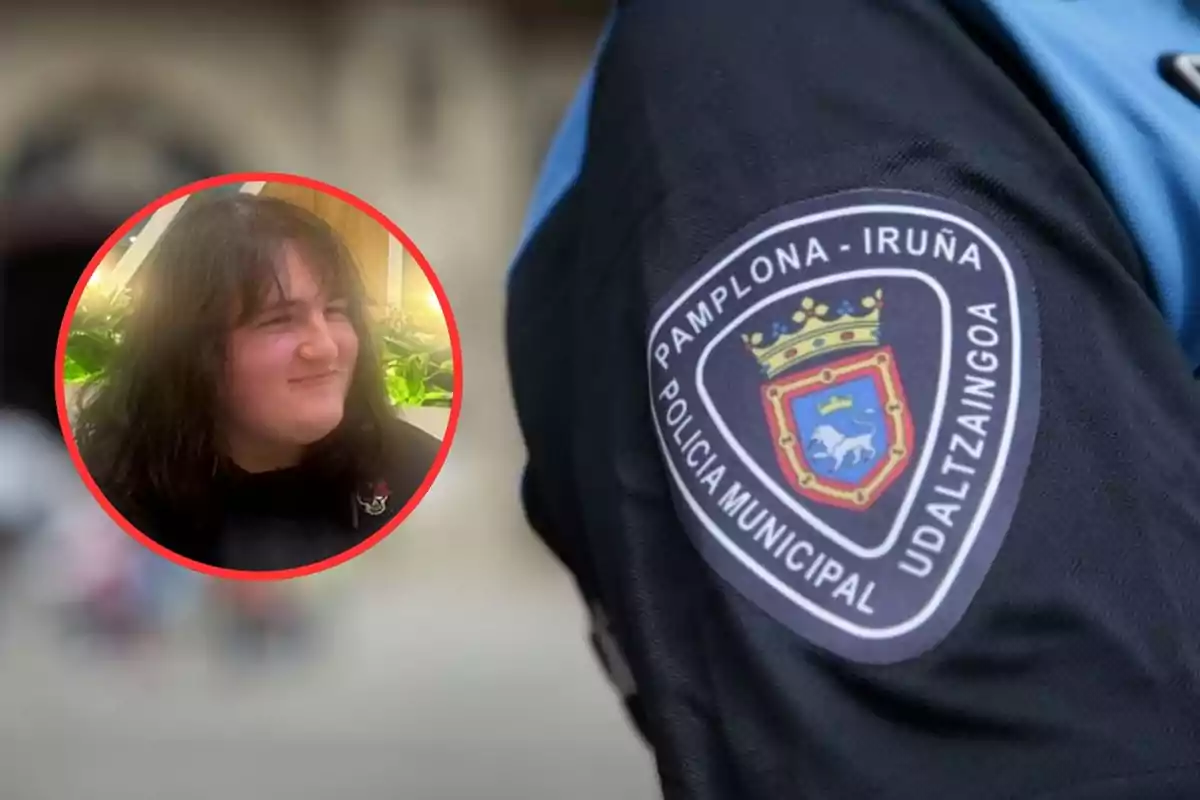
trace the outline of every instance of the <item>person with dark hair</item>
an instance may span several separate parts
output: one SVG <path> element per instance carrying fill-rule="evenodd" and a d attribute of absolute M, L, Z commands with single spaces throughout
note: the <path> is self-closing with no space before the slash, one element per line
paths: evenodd
<path fill-rule="evenodd" d="M 422 484 L 437 458 L 439 441 L 399 419 L 388 399 L 369 320 L 364 287 L 350 250 L 331 227 L 315 215 L 281 199 L 236 193 L 190 197 L 133 278 L 133 303 L 116 356 L 95 385 L 84 389 L 74 431 L 84 463 L 103 494 L 130 523 L 167 549 L 202 564 L 241 570 L 278 570 L 309 565 L 349 550 L 392 520 Z"/>

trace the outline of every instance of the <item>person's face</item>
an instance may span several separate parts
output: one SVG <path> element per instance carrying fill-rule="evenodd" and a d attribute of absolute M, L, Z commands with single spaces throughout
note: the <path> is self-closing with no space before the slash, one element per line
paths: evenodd
<path fill-rule="evenodd" d="M 342 420 L 345 402 L 358 353 L 358 337 L 347 314 L 345 299 L 326 295 L 314 278 L 313 272 L 294 248 L 286 248 L 280 274 L 283 293 L 273 287 L 261 312 L 232 331 L 228 346 L 223 403 L 223 425 L 234 460 L 266 461 L 255 465 L 265 469 L 285 465 L 305 446 L 314 443 L 333 431 Z M 281 458 L 284 463 L 268 463 Z"/>

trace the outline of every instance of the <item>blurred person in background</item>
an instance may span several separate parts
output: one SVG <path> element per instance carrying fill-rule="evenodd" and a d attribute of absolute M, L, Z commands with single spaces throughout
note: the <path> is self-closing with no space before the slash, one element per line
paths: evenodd
<path fill-rule="evenodd" d="M 66 100 L 30 122 L 5 157 L 0 176 L 0 413 L 0 525 L 9 544 L 8 552 L 39 596 L 64 613 L 69 628 L 99 641 L 129 643 L 155 627 L 157 609 L 140 590 L 143 568 L 138 546 L 102 511 L 76 472 L 61 439 L 55 399 L 55 354 L 59 329 L 71 295 L 87 263 L 124 218 L 160 194 L 182 183 L 219 172 L 218 158 L 153 110 L 113 85 L 103 83 Z M 174 583 L 183 570 L 178 568 L 166 583 Z"/>
<path fill-rule="evenodd" d="M 68 98 L 29 125 L 5 159 L 0 178 L 0 358 L 0 589 L 18 568 L 35 595 L 56 610 L 69 631 L 106 648 L 136 646 L 206 595 L 194 574 L 145 549 L 120 530 L 88 492 L 63 448 L 54 396 L 56 342 L 64 311 L 85 266 L 125 218 L 153 199 L 184 184 L 222 173 L 221 160 L 203 143 L 186 134 L 170 118 L 107 81 Z M 283 591 L 275 602 L 280 607 L 291 605 L 292 595 Z M 289 613 L 303 615 L 299 605 Z"/>
<path fill-rule="evenodd" d="M 314 618 L 306 614 L 305 606 L 291 595 L 280 592 L 276 584 L 253 581 L 218 581 L 211 586 L 212 622 L 224 654 L 243 663 L 254 663 L 281 653 L 293 655 L 304 645 L 315 622 Z"/>
<path fill-rule="evenodd" d="M 18 562 L 27 541 L 61 536 L 70 525 L 80 523 L 91 500 L 51 428 L 32 414 L 12 409 L 0 410 L 0 491 L 0 586 Z"/>
<path fill-rule="evenodd" d="M 531 524 L 572 572 L 594 616 L 597 648 L 655 754 L 666 798 L 1200 798 L 1200 320 L 1200 7 L 1192 0 L 851 0 L 847 2 L 639 0 L 619 4 L 595 62 L 551 149 L 509 281 L 508 329 L 512 384 L 529 456 L 522 496 Z"/>
<path fill-rule="evenodd" d="M 310 212 L 277 198 L 236 193 L 191 198 L 137 272 L 134 304 L 112 365 L 85 392 L 74 431 L 85 463 L 106 498 L 135 527 L 171 551 L 202 564 L 241 570 L 277 570 L 306 566 L 348 551 L 391 521 L 415 493 L 433 467 L 440 441 L 396 417 L 386 395 L 359 274 L 349 250 L 329 225 Z"/>

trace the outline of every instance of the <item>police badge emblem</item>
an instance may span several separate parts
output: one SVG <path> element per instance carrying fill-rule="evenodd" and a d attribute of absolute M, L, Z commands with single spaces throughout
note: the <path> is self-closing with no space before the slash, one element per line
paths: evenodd
<path fill-rule="evenodd" d="M 907 467 L 913 447 L 913 425 L 892 348 L 878 346 L 880 317 L 883 307 L 882 289 L 860 300 L 862 314 L 856 315 L 850 303 L 842 302 L 837 318 L 829 318 L 829 306 L 806 296 L 791 318 L 799 326 L 793 331 L 776 327 L 780 334 L 773 342 L 760 333 L 744 334 L 742 338 L 769 380 L 762 388 L 763 404 L 781 467 L 797 493 L 817 502 L 851 509 L 868 508 Z M 821 364 L 821 357 L 850 350 L 864 351 L 856 355 Z M 798 373 L 795 368 L 814 362 L 818 363 Z"/>
<path fill-rule="evenodd" d="M 993 225 L 955 203 L 910 192 L 862 190 L 778 209 L 713 254 L 664 297 L 652 314 L 647 353 L 655 423 L 683 525 L 711 567 L 773 616 L 818 645 L 854 660 L 883 663 L 914 657 L 944 638 L 964 612 L 1006 535 L 1036 430 L 1040 378 L 1036 310 L 1028 273 Z"/>

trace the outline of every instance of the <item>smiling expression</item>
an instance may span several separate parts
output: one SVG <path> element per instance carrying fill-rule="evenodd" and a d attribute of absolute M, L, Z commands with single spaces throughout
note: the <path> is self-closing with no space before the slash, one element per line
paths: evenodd
<path fill-rule="evenodd" d="M 346 299 L 329 296 L 297 248 L 284 246 L 277 280 L 259 311 L 233 328 L 228 343 L 223 398 L 223 426 L 231 455 L 247 469 L 287 466 L 304 447 L 325 437 L 341 423 L 358 353 L 359 339 L 349 315 Z"/>

